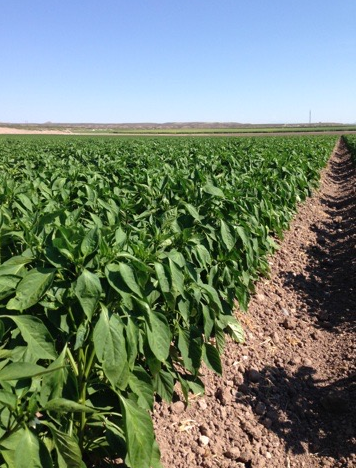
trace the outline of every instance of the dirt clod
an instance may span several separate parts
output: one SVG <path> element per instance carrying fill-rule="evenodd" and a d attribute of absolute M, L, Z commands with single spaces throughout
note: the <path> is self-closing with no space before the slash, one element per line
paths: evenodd
<path fill-rule="evenodd" d="M 240 456 L 240 449 L 236 447 L 232 447 L 224 453 L 224 456 L 229 459 L 235 460 L 239 458 Z"/>
<path fill-rule="evenodd" d="M 259 372 L 255 369 L 250 369 L 248 372 L 248 380 L 253 383 L 257 383 L 261 380 L 262 376 L 260 372 Z"/>

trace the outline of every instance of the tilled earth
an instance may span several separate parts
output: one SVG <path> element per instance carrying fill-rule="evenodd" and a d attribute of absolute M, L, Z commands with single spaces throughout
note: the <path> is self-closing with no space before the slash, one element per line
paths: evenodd
<path fill-rule="evenodd" d="M 356 268 L 355 248 L 356 232 L 356 173 L 349 155 L 341 142 L 334 152 L 327 167 L 323 172 L 319 191 L 301 206 L 277 253 L 271 260 L 271 278 L 261 280 L 251 301 L 248 314 L 237 313 L 245 328 L 247 339 L 243 346 L 228 340 L 223 360 L 224 373 L 222 378 L 203 368 L 203 380 L 206 386 L 206 395 L 190 399 L 188 407 L 179 398 L 172 404 L 156 403 L 153 417 L 164 468 L 229 468 L 356 467 L 356 429 L 355 425 L 356 389 L 355 354 Z"/>

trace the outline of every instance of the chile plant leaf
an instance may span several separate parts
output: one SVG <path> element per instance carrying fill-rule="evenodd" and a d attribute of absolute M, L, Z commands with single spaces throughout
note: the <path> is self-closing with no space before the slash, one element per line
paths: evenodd
<path fill-rule="evenodd" d="M 173 288 L 183 296 L 184 296 L 185 291 L 184 290 L 184 276 L 182 272 L 175 262 L 170 259 L 169 260 L 169 266 L 171 274 Z"/>
<path fill-rule="evenodd" d="M 161 398 L 168 402 L 172 402 L 174 387 L 174 381 L 173 377 L 168 371 L 160 370 L 154 377 L 155 390 Z"/>
<path fill-rule="evenodd" d="M 137 282 L 134 274 L 134 270 L 128 265 L 124 263 L 117 264 L 110 264 L 106 266 L 105 273 L 107 278 L 111 286 L 115 289 L 121 294 L 129 293 L 133 293 L 142 298 L 142 293 L 140 287 Z"/>
<path fill-rule="evenodd" d="M 43 323 L 39 318 L 28 315 L 23 315 L 11 316 L 5 315 L 5 317 L 15 322 L 24 340 L 28 344 L 28 348 L 32 356 L 36 357 L 38 359 L 46 359 L 55 360 L 57 357 L 52 337 Z"/>
<path fill-rule="evenodd" d="M 193 374 L 196 374 L 200 366 L 201 362 L 201 357 L 202 353 L 201 346 L 201 338 L 194 338 L 189 332 L 189 331 L 179 327 L 178 344 L 178 348 L 181 354 L 185 368 Z"/>
<path fill-rule="evenodd" d="M 208 343 L 204 343 L 203 352 L 203 359 L 205 363 L 209 368 L 215 372 L 220 375 L 222 375 L 222 367 L 220 358 L 218 350 L 215 347 Z"/>
<path fill-rule="evenodd" d="M 68 376 L 68 368 L 66 365 L 66 346 L 57 359 L 50 364 L 46 369 L 51 372 L 45 374 L 42 378 L 42 382 L 39 401 L 41 405 L 45 405 L 49 399 L 53 399 L 62 396 L 63 389 Z"/>
<path fill-rule="evenodd" d="M 214 185 L 210 182 L 206 184 L 202 189 L 205 193 L 207 193 L 216 197 L 223 198 L 225 197 L 224 192 L 219 188 Z"/>
<path fill-rule="evenodd" d="M 92 273 L 85 269 L 78 279 L 75 288 L 75 293 L 85 313 L 90 321 L 96 308 L 99 301 L 102 290 L 100 282 L 98 276 Z"/>
<path fill-rule="evenodd" d="M 0 276 L 0 300 L 1 300 L 11 295 L 15 292 L 17 285 L 21 279 L 21 277 L 14 275 L 2 275 L 4 276 Z"/>
<path fill-rule="evenodd" d="M 136 280 L 133 268 L 130 266 L 124 263 L 120 263 L 119 266 L 119 270 L 121 275 L 124 282 L 131 291 L 136 294 L 140 297 L 142 297 L 142 294 L 139 286 Z"/>
<path fill-rule="evenodd" d="M 155 264 L 154 264 L 157 277 L 159 284 L 160 287 L 164 295 L 165 294 L 170 293 L 171 289 L 168 277 L 167 276 L 164 267 L 161 263 L 155 262 Z"/>
<path fill-rule="evenodd" d="M 239 343 L 244 343 L 245 341 L 245 336 L 244 331 L 239 321 L 233 316 L 229 316 L 225 315 L 227 316 L 221 316 L 218 321 L 218 323 L 221 327 L 222 329 L 226 329 L 234 340 Z"/>
<path fill-rule="evenodd" d="M 127 455 L 124 462 L 131 468 L 149 468 L 152 456 L 154 437 L 153 424 L 148 412 L 145 410 L 139 407 L 132 401 L 120 396 L 121 406 L 122 410 L 127 447 Z"/>
<path fill-rule="evenodd" d="M 7 309 L 14 310 L 19 310 L 21 311 L 29 308 L 37 303 L 42 297 L 51 285 L 54 277 L 55 269 L 33 268 L 27 273 L 19 283 L 16 289 L 16 296 L 8 302 Z"/>
<path fill-rule="evenodd" d="M 85 405 L 77 403 L 77 402 L 63 398 L 54 398 L 46 403 L 44 407 L 45 410 L 60 413 L 72 413 L 70 412 L 77 413 L 92 413 L 96 410 Z"/>
<path fill-rule="evenodd" d="M 153 446 L 151 461 L 150 463 L 150 467 L 155 468 L 163 468 L 163 466 L 160 462 L 160 457 L 161 455 L 159 447 L 156 441 L 154 441 Z"/>
<path fill-rule="evenodd" d="M 124 331 L 124 327 L 121 321 L 117 315 L 112 315 L 110 318 L 107 308 L 102 306 L 100 317 L 94 329 L 93 337 L 96 354 L 99 361 L 102 365 L 104 373 L 114 388 L 118 387 L 123 390 L 127 385 L 129 375 L 129 371 L 125 341 Z"/>
<path fill-rule="evenodd" d="M 134 369 L 133 373 L 130 374 L 129 382 L 128 382 L 131 389 L 137 397 L 137 404 L 142 408 L 149 410 L 153 410 L 154 395 L 152 382 L 150 377 L 147 373 L 142 367 L 136 366 Z"/>
<path fill-rule="evenodd" d="M 13 411 L 15 411 L 15 409 L 17 405 L 17 399 L 16 395 L 8 391 L 2 390 L 0 390 L 0 404 L 7 407 Z"/>
<path fill-rule="evenodd" d="M 82 455 L 79 447 L 75 439 L 68 434 L 62 432 L 58 430 L 55 426 L 48 422 L 47 425 L 51 431 L 53 438 L 54 443 L 58 456 L 58 462 L 59 468 L 83 468 Z"/>
<path fill-rule="evenodd" d="M 249 240 L 245 230 L 244 227 L 240 226 L 236 226 L 236 231 L 240 237 L 242 241 L 245 248 L 247 248 L 249 244 Z"/>
<path fill-rule="evenodd" d="M 50 370 L 50 371 L 43 367 L 38 365 L 25 362 L 15 362 L 9 364 L 0 370 L 0 381 L 5 381 L 25 379 L 34 377 L 42 375 L 48 372 L 52 372 L 54 370 Z"/>
<path fill-rule="evenodd" d="M 231 228 L 225 221 L 221 220 L 221 236 L 224 244 L 226 248 L 229 252 L 234 248 L 236 241 L 235 236 Z"/>
<path fill-rule="evenodd" d="M 97 227 L 91 229 L 85 236 L 81 244 L 81 251 L 82 253 L 85 257 L 95 252 L 98 247 L 99 241 L 99 232 Z"/>
<path fill-rule="evenodd" d="M 12 275 L 23 276 L 23 273 L 26 272 L 24 266 L 32 261 L 32 258 L 20 256 L 15 256 L 13 257 L 12 257 L 8 260 L 0 265 L 0 275 Z"/>
<path fill-rule="evenodd" d="M 171 334 L 166 317 L 162 314 L 151 310 L 148 314 L 148 322 L 146 323 L 147 337 L 150 348 L 152 352 L 159 361 L 165 361 L 169 354 L 170 345 L 171 341 Z"/>
<path fill-rule="evenodd" d="M 15 451 L 14 458 L 14 464 L 15 468 L 50 468 L 53 466 L 48 452 L 46 448 L 32 431 L 26 427 L 23 432 Z"/>

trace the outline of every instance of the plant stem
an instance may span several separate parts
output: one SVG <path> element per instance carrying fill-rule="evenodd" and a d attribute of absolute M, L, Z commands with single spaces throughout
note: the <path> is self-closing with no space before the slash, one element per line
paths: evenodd
<path fill-rule="evenodd" d="M 79 375 L 78 367 L 71 352 L 69 348 L 67 346 L 66 351 L 67 355 L 73 370 L 76 377 L 80 376 Z"/>

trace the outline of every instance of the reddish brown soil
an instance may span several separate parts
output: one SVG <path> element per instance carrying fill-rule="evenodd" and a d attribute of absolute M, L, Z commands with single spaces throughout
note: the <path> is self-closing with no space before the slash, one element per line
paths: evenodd
<path fill-rule="evenodd" d="M 271 260 L 271 278 L 260 280 L 246 316 L 238 312 L 247 334 L 246 344 L 238 345 L 229 341 L 223 358 L 224 374 L 222 379 L 203 368 L 203 376 L 206 386 L 206 395 L 191 400 L 187 409 L 179 399 L 171 405 L 156 403 L 154 421 L 164 468 L 229 468 L 356 467 L 355 408 L 356 392 L 355 353 L 356 268 L 355 257 L 356 223 L 355 192 L 356 173 L 349 156 L 342 144 L 335 151 L 322 175 L 320 190 L 302 205 L 277 253 Z"/>

